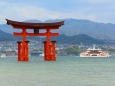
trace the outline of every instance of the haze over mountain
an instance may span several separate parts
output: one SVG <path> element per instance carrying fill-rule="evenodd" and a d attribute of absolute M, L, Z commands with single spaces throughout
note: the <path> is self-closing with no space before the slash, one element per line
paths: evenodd
<path fill-rule="evenodd" d="M 12 34 L 4 32 L 0 30 L 0 41 L 11 41 L 15 40 L 15 39 Z"/>
<path fill-rule="evenodd" d="M 103 23 L 93 22 L 89 20 L 72 19 L 66 19 L 65 20 L 64 24 L 65 23 L 62 27 L 59 27 L 61 28 L 57 31 L 61 33 L 59 34 L 64 34 L 68 36 L 71 36 L 81 34 L 85 34 L 92 37 L 99 39 L 115 40 L 115 34 L 114 36 L 115 32 L 115 24 L 107 23 L 108 24 Z M 0 30 L 4 31 L 5 32 L 11 33 L 15 30 L 10 26 L 5 24 L 1 24 L 0 26 Z M 57 20 L 48 20 L 44 22 L 48 22 L 61 21 L 65 19 L 56 19 Z M 39 20 L 28 20 L 25 22 L 42 22 Z"/>
<path fill-rule="evenodd" d="M 85 44 L 105 44 L 105 41 L 103 40 L 96 39 L 86 35 L 82 34 L 71 36 L 67 36 L 63 34 L 61 34 L 57 37 L 52 37 L 51 40 L 55 40 L 58 42 L 56 43 L 63 44 L 82 44 L 80 43 Z"/>
<path fill-rule="evenodd" d="M 57 37 L 51 37 L 51 40 L 56 40 L 58 44 L 82 44 L 80 43 L 87 44 L 103 44 L 106 42 L 103 40 L 99 40 L 86 35 L 82 34 L 71 36 L 67 36 L 63 34 L 61 34 Z M 21 37 L 16 37 L 9 33 L 4 32 L 0 30 L 0 42 L 3 41 L 18 41 L 22 39 Z M 27 37 L 27 40 L 33 40 L 33 39 L 37 41 L 39 40 L 39 37 Z M 42 38 L 42 41 L 46 40 L 46 38 Z"/>
<path fill-rule="evenodd" d="M 64 26 L 60 27 L 59 31 L 62 35 L 63 34 L 70 36 L 81 34 L 85 34 L 92 37 L 99 39 L 114 40 L 115 40 L 115 34 L 114 36 L 115 32 L 114 34 L 115 30 L 115 24 L 107 23 L 108 24 L 103 23 L 93 22 L 89 20 L 85 20 L 71 19 L 65 19 L 65 22 Z M 62 21 L 58 19 L 59 20 L 49 20 L 50 22 L 53 21 L 51 22 L 56 21 Z"/>

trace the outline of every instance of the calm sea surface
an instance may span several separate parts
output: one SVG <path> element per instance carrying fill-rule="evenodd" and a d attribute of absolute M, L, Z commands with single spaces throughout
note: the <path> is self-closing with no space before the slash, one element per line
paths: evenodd
<path fill-rule="evenodd" d="M 17 62 L 17 58 L 12 57 L 8 58 L 0 58 L 0 86 L 115 86 L 115 57 L 103 58 L 83 58 L 71 56 L 69 58 L 69 56 L 67 57 L 57 57 L 57 61 L 45 61 L 44 62 L 43 57 L 30 57 L 30 61 L 28 62 Z"/>

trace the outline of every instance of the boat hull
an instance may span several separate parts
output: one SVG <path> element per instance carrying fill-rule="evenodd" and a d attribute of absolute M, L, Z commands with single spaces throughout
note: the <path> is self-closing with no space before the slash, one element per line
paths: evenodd
<path fill-rule="evenodd" d="M 97 58 L 102 57 L 110 57 L 108 56 L 79 56 L 82 57 L 99 57 Z"/>
<path fill-rule="evenodd" d="M 110 57 L 110 55 L 100 56 L 102 55 L 96 56 L 88 56 L 80 55 L 80 57 Z"/>

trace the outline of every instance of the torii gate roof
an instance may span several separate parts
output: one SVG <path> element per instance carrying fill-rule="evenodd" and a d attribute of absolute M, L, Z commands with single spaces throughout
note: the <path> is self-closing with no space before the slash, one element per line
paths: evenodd
<path fill-rule="evenodd" d="M 6 20 L 8 25 L 10 25 L 14 27 L 14 28 L 21 29 L 23 28 L 28 29 L 50 29 L 48 28 L 53 29 L 57 29 L 62 25 L 64 25 L 64 21 L 59 22 L 47 23 L 35 23 L 21 22 L 15 21 L 7 19 Z"/>

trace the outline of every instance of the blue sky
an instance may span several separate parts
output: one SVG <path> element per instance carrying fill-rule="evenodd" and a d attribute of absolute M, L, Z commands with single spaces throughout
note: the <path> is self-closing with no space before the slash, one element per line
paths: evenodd
<path fill-rule="evenodd" d="M 0 23 L 5 23 L 5 18 L 6 18 L 19 21 L 23 21 L 33 19 L 37 19 L 43 21 L 47 20 L 48 19 L 62 19 L 69 18 L 82 19 L 86 19 L 98 22 L 111 23 L 115 23 L 115 0 L 0 0 Z"/>

